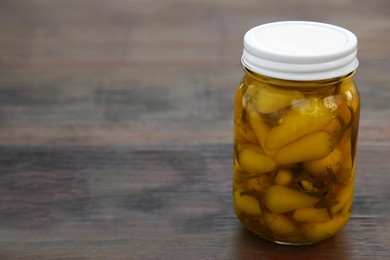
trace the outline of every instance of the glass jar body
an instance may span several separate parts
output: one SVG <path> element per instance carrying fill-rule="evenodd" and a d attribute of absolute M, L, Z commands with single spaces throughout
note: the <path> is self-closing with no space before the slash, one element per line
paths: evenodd
<path fill-rule="evenodd" d="M 238 218 L 244 226 L 264 239 L 283 244 L 311 244 L 325 239 L 340 231 L 349 220 L 352 208 L 360 103 L 358 91 L 352 79 L 354 72 L 344 76 L 327 80 L 311 81 L 290 81 L 266 77 L 252 72 L 244 68 L 245 74 L 237 89 L 235 98 L 234 127 L 233 201 L 233 207 Z"/>

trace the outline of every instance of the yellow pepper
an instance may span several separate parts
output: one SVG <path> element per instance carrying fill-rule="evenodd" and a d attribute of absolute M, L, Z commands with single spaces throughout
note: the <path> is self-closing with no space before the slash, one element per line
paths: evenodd
<path fill-rule="evenodd" d="M 352 152 L 351 142 L 350 137 L 351 139 L 351 129 L 347 130 L 343 138 L 337 145 L 337 149 L 339 149 L 342 155 L 341 163 L 338 171 L 334 176 L 339 183 L 347 183 L 350 181 L 353 174 Z"/>
<path fill-rule="evenodd" d="M 326 157 L 332 150 L 332 140 L 330 136 L 326 132 L 322 131 L 318 131 L 307 135 L 293 142 L 288 144 L 277 151 L 275 157 L 275 161 L 283 165 L 320 159 Z"/>
<path fill-rule="evenodd" d="M 353 197 L 351 197 L 347 203 L 346 203 L 341 212 L 342 215 L 345 216 L 349 216 L 351 213 L 352 208 L 353 204 Z"/>
<path fill-rule="evenodd" d="M 355 114 L 359 111 L 359 95 L 356 87 L 353 81 L 351 80 L 348 81 L 346 81 L 341 84 L 340 92 L 345 94 L 344 95 L 345 99 L 346 99 L 348 104 L 352 107 Z"/>
<path fill-rule="evenodd" d="M 302 208 L 295 210 L 293 216 L 294 220 L 301 222 L 322 222 L 330 219 L 327 209 L 321 208 L 322 209 L 318 208 L 308 207 L 306 208 Z"/>
<path fill-rule="evenodd" d="M 233 193 L 233 198 L 235 207 L 241 212 L 245 214 L 250 215 L 256 216 L 261 214 L 261 211 L 258 200 L 255 197 L 247 195 L 243 195 L 241 194 L 242 190 L 238 189 Z"/>
<path fill-rule="evenodd" d="M 283 186 L 277 185 L 273 185 L 268 189 L 264 195 L 263 202 L 268 209 L 274 213 L 283 213 L 291 211 L 300 208 L 308 207 L 312 206 L 318 202 L 320 198 L 312 197 L 307 194 L 297 190 Z"/>
<path fill-rule="evenodd" d="M 254 132 L 258 140 L 258 141 L 262 146 L 264 148 L 265 141 L 267 136 L 270 129 L 270 128 L 263 120 L 259 114 L 255 112 L 251 112 L 248 117 L 250 125 Z"/>
<path fill-rule="evenodd" d="M 271 113 L 283 108 L 290 106 L 295 100 L 299 100 L 303 98 L 303 94 L 299 91 L 274 88 L 262 87 L 257 90 L 257 94 L 253 96 L 251 100 L 253 104 L 259 112 L 264 114 Z"/>
<path fill-rule="evenodd" d="M 267 155 L 272 157 L 275 155 L 275 151 L 270 150 L 265 148 L 265 142 L 268 134 L 270 130 L 270 128 L 264 121 L 261 116 L 261 115 L 256 112 L 250 112 L 248 116 L 249 122 L 252 129 L 254 133 L 257 138 L 259 144 L 260 144 L 264 151 Z"/>
<path fill-rule="evenodd" d="M 270 212 L 264 212 L 264 214 L 265 222 L 270 229 L 277 235 L 291 235 L 296 232 L 297 232 L 297 228 L 293 222 L 284 215 L 282 214 L 278 214 Z"/>
<path fill-rule="evenodd" d="M 270 130 L 265 143 L 265 148 L 271 150 L 277 149 L 306 135 L 320 130 L 324 128 L 332 121 L 333 115 L 324 105 L 322 100 L 312 98 L 301 102 L 294 107 L 291 111 L 286 113 L 280 125 L 274 127 Z"/>
<path fill-rule="evenodd" d="M 334 149 L 329 155 L 324 158 L 315 160 L 307 161 L 305 161 L 302 165 L 304 169 L 314 176 L 320 176 L 326 174 L 327 176 L 329 170 L 333 171 L 333 173 L 335 173 L 339 170 L 341 163 L 342 154 L 341 153 L 338 149 Z"/>
<path fill-rule="evenodd" d="M 242 83 L 238 89 L 237 89 L 236 93 L 235 104 L 235 108 L 234 112 L 235 116 L 235 130 L 234 137 L 236 142 L 250 142 L 256 144 L 258 143 L 256 135 L 253 132 L 246 117 L 247 117 L 246 113 L 246 106 L 243 106 L 242 102 L 243 102 L 243 87 Z"/>
<path fill-rule="evenodd" d="M 338 107 L 336 111 L 342 118 L 346 126 L 347 125 L 348 125 L 352 119 L 352 115 L 347 103 L 346 102 L 342 102 Z"/>
<path fill-rule="evenodd" d="M 246 171 L 250 173 L 257 174 L 270 172 L 275 170 L 276 169 L 276 165 L 273 159 L 263 154 L 262 154 L 250 149 L 245 149 L 240 152 L 239 153 L 238 157 L 238 161 L 241 167 Z"/>
<path fill-rule="evenodd" d="M 276 185 L 280 185 L 285 186 L 289 185 L 293 179 L 293 173 L 288 169 L 279 169 L 277 174 L 274 180 L 274 182 Z"/>
<path fill-rule="evenodd" d="M 249 124 L 249 122 L 245 122 L 239 121 L 240 122 L 236 123 L 234 135 L 236 135 L 234 137 L 236 142 L 248 142 L 256 144 L 258 144 L 258 141 L 256 136 L 251 128 Z"/>
<path fill-rule="evenodd" d="M 322 208 L 317 208 L 309 207 L 307 208 L 302 208 L 295 210 L 293 216 L 296 221 L 305 222 L 322 222 L 330 219 L 328 209 Z M 353 193 L 353 183 L 352 183 L 340 189 L 337 193 L 335 199 L 337 202 L 337 204 L 331 207 L 330 210 L 332 214 L 336 214 L 341 210 L 343 211 L 342 215 L 346 215 L 349 211 L 352 205 Z"/>
<path fill-rule="evenodd" d="M 343 131 L 342 127 L 343 127 L 339 119 L 335 118 L 331 121 L 331 123 L 326 126 L 323 130 L 323 131 L 327 132 L 327 133 L 335 138 L 337 138 L 340 134 L 341 131 Z"/>
<path fill-rule="evenodd" d="M 340 211 L 353 197 L 353 193 L 354 183 L 352 182 L 347 185 L 343 187 L 337 192 L 336 197 L 337 204 L 331 207 L 331 211 L 332 213 L 336 213 Z"/>
<path fill-rule="evenodd" d="M 246 149 L 250 149 L 256 152 L 261 154 L 265 154 L 264 150 L 262 148 L 259 144 L 255 144 L 246 142 L 240 142 L 242 143 L 237 143 L 237 148 L 238 152 L 240 152 Z"/>
<path fill-rule="evenodd" d="M 331 236 L 340 231 L 350 218 L 348 216 L 344 216 L 340 214 L 336 214 L 338 215 L 333 216 L 333 218 L 329 220 L 324 222 L 314 223 L 305 223 L 301 226 L 305 237 L 309 240 L 314 242 L 315 241 L 319 241 L 327 238 Z"/>

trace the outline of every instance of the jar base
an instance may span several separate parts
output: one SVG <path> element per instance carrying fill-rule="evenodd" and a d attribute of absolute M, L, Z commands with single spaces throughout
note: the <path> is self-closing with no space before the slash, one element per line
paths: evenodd
<path fill-rule="evenodd" d="M 302 246 L 314 244 L 321 242 L 323 240 L 315 241 L 311 241 L 293 242 L 288 242 L 280 240 L 270 238 L 266 237 L 263 235 L 257 233 L 250 230 L 249 231 L 253 233 L 258 237 L 261 239 L 271 242 L 275 244 L 287 246 Z"/>
<path fill-rule="evenodd" d="M 298 243 L 294 243 L 281 241 L 269 240 L 267 238 L 267 240 L 280 245 L 293 246 L 302 246 L 314 244 L 318 243 L 319 241 L 310 242 Z"/>

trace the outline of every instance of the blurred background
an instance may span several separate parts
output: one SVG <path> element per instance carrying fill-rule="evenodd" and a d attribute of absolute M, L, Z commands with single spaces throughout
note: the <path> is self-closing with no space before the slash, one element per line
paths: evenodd
<path fill-rule="evenodd" d="M 390 132 L 390 0 L 63 0 L 0 0 L 0 259 L 128 259 L 129 255 L 141 259 L 165 258 L 170 259 L 250 259 L 263 257 L 269 259 L 385 259 L 388 255 L 390 227 L 389 222 L 390 170 L 388 165 Z M 245 32 L 256 25 L 283 20 L 306 20 L 324 22 L 347 28 L 357 35 L 359 42 L 359 66 L 355 79 L 361 93 L 362 103 L 359 138 L 361 146 L 356 186 L 354 214 L 346 232 L 317 246 L 302 248 L 274 247 L 245 232 L 235 217 L 231 205 L 231 168 L 233 148 L 233 101 L 236 88 L 243 75 L 240 62 Z"/>
<path fill-rule="evenodd" d="M 389 127 L 390 112 L 388 108 L 390 76 L 390 2 L 386 0 L 363 1 L 351 0 L 290 0 L 110 0 L 0 0 L 0 144 L 86 144 L 161 145 L 183 143 L 232 143 L 233 98 L 236 87 L 243 74 L 240 62 L 243 36 L 247 30 L 259 24 L 282 20 L 307 20 L 331 23 L 351 30 L 358 36 L 360 65 L 355 79 L 362 95 L 360 142 L 387 142 L 390 136 Z M 372 135 L 373 129 L 381 129 L 380 134 Z M 364 109 L 370 104 L 370 112 Z"/>

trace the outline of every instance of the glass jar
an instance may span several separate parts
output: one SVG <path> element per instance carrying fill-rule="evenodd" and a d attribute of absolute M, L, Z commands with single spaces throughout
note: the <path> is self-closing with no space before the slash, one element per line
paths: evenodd
<path fill-rule="evenodd" d="M 342 28 L 322 23 L 294 22 L 280 22 L 262 25 L 249 30 L 244 37 L 244 49 L 242 60 L 245 74 L 236 91 L 234 121 L 233 207 L 238 218 L 245 227 L 262 238 L 281 244 L 309 244 L 321 241 L 339 232 L 348 223 L 352 209 L 360 103 L 358 91 L 352 78 L 358 65 L 356 37 L 350 32 Z"/>

